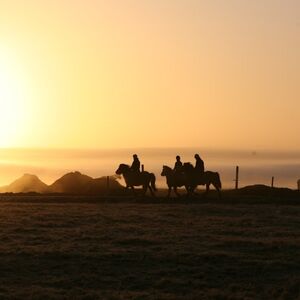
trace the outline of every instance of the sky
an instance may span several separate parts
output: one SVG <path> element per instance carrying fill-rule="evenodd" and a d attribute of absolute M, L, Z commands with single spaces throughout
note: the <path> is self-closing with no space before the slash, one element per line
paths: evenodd
<path fill-rule="evenodd" d="M 300 2 L 296 0 L 119 0 L 48 0 L 0 0 L 0 147 L 41 148 L 79 148 L 84 149 L 152 147 L 194 147 L 216 149 L 245 149 L 251 151 L 264 149 L 280 151 L 300 151 L 300 109 Z"/>

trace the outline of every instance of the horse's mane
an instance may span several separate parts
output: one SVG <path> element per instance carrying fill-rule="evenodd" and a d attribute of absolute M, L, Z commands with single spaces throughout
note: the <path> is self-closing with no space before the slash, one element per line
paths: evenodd
<path fill-rule="evenodd" d="M 129 168 L 130 166 L 126 164 L 122 164 L 124 163 L 120 164 L 120 167 L 125 167 Z"/>
<path fill-rule="evenodd" d="M 172 168 L 166 165 L 164 165 L 163 168 L 165 169 L 172 170 Z"/>

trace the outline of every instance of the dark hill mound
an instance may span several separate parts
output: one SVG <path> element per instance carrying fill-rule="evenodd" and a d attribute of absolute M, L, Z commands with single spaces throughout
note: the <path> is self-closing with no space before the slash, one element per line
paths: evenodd
<path fill-rule="evenodd" d="M 30 192 L 43 193 L 47 192 L 48 188 L 48 186 L 44 183 L 35 175 L 28 174 L 24 174 L 22 177 L 16 180 L 7 186 L 1 187 L 0 190 L 1 193 L 28 193 Z"/>
<path fill-rule="evenodd" d="M 272 195 L 281 197 L 292 196 L 296 196 L 300 194 L 296 191 L 288 188 L 281 188 L 271 187 L 264 185 L 256 184 L 258 185 L 253 185 L 244 187 L 236 191 L 239 194 L 243 195 L 260 196 L 267 196 Z"/>
<path fill-rule="evenodd" d="M 59 179 L 54 182 L 50 187 L 50 192 L 57 193 L 65 193 L 78 194 L 86 193 L 89 188 L 93 183 L 93 178 L 90 177 L 86 175 L 80 174 L 82 173 L 75 171 L 77 172 L 72 172 L 67 174 L 63 176 Z"/>
<path fill-rule="evenodd" d="M 56 181 L 50 186 L 49 191 L 52 193 L 81 194 L 96 194 L 107 190 L 107 177 L 103 177 L 95 179 L 76 171 L 76 172 L 69 173 L 65 175 Z M 109 184 L 110 189 L 117 189 L 121 188 L 121 186 L 114 177 L 110 177 Z"/>

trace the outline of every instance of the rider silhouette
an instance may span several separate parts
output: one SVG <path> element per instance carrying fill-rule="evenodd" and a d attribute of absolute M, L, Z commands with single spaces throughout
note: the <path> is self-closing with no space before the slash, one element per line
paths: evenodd
<path fill-rule="evenodd" d="M 202 174 L 203 172 L 204 174 L 204 163 L 202 159 L 200 158 L 199 154 L 195 154 L 194 159 L 195 157 L 196 161 L 195 169 L 197 172 Z"/>
<path fill-rule="evenodd" d="M 179 155 L 177 155 L 176 158 L 176 160 L 174 168 L 174 172 L 176 173 L 180 173 L 182 172 L 182 168 L 183 164 L 182 165 L 181 159 Z"/>
<path fill-rule="evenodd" d="M 137 155 L 135 153 L 133 156 L 133 162 L 131 166 L 131 170 L 138 173 L 140 172 L 140 162 Z"/>

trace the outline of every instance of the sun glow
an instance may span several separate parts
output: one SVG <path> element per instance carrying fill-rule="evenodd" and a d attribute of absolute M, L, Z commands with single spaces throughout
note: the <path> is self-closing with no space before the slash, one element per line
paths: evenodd
<path fill-rule="evenodd" d="M 1 55 L 0 60 L 0 147 L 10 147 L 15 145 L 21 137 L 25 127 L 27 113 L 26 104 L 27 92 L 25 83 L 26 79 L 19 66 L 17 66 L 15 61 L 6 55 Z"/>

